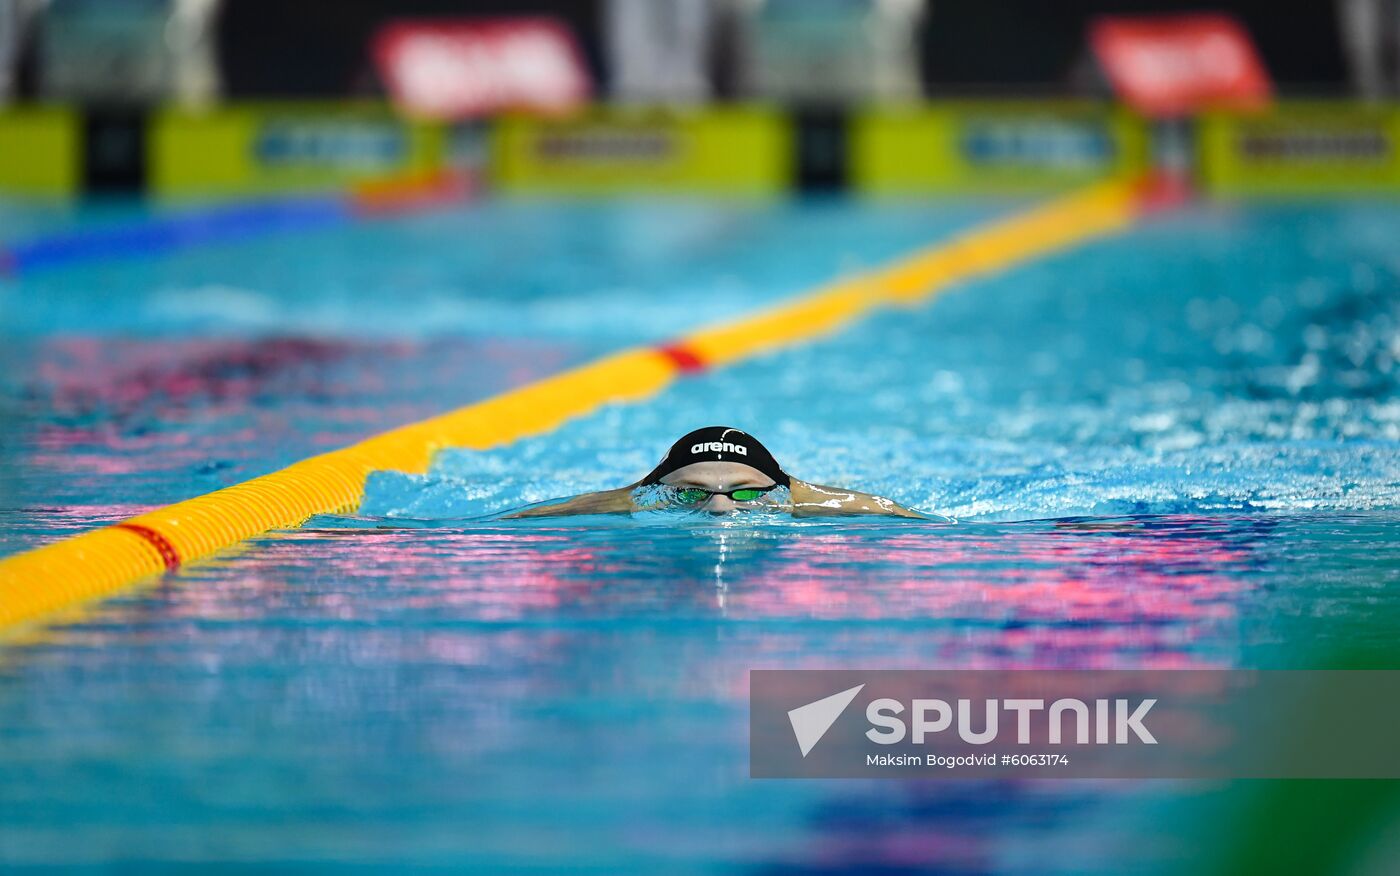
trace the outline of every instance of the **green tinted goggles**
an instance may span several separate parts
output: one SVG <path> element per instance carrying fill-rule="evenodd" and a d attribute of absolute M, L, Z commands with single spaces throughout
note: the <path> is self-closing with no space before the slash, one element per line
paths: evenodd
<path fill-rule="evenodd" d="M 776 488 L 776 484 L 766 487 L 755 487 L 739 488 L 727 491 L 713 491 L 697 487 L 677 487 L 675 495 L 678 502 L 687 505 L 699 505 L 714 496 L 725 496 L 736 502 L 749 502 L 758 500 L 765 494 Z"/>

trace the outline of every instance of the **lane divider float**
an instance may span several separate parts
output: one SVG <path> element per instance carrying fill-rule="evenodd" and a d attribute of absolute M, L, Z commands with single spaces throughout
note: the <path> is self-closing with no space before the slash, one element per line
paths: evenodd
<path fill-rule="evenodd" d="M 338 193 L 286 197 L 182 210 L 171 213 L 113 225 L 47 235 L 0 249 L 0 275 L 14 276 L 119 258 L 153 257 L 175 251 L 287 231 L 306 231 L 362 219 L 428 209 L 468 198 L 474 189 L 471 177 L 460 173 L 436 172 L 362 182 Z"/>
<path fill-rule="evenodd" d="M 276 472 L 0 560 L 0 630 L 115 592 L 268 531 L 297 527 L 316 514 L 349 513 L 360 505 L 367 476 L 378 469 L 423 474 L 437 450 L 450 447 L 485 449 L 550 432 L 569 419 L 583 416 L 606 404 L 641 401 L 656 394 L 678 378 L 831 333 L 877 307 L 916 305 L 959 283 L 1129 226 L 1142 204 L 1140 183 L 1103 183 L 983 225 L 876 270 L 840 280 L 744 318 L 701 329 L 671 342 L 623 351 L 459 409 L 377 435 L 353 445 L 303 460 Z"/>

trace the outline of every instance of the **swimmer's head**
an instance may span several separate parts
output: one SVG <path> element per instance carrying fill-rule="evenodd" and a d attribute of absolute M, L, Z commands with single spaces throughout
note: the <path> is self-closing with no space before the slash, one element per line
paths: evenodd
<path fill-rule="evenodd" d="M 700 491 L 691 493 L 698 501 L 684 503 L 699 510 L 721 513 L 759 501 L 772 487 L 790 487 L 790 479 L 763 445 L 746 433 L 732 428 L 716 426 L 694 430 L 673 444 L 656 468 L 641 481 L 643 485 L 663 484 L 677 488 L 682 498 L 689 498 L 685 490 Z"/>

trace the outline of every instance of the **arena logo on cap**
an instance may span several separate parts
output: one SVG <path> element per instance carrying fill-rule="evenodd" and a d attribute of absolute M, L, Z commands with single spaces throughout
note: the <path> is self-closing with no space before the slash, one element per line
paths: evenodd
<path fill-rule="evenodd" d="M 747 454 L 747 448 L 741 445 L 738 445 L 727 442 L 704 442 L 693 444 L 690 451 L 693 455 L 708 452 L 728 452 L 746 456 Z"/>

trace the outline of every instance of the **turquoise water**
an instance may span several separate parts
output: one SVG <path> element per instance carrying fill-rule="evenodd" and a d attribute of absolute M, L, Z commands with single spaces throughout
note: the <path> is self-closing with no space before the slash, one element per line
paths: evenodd
<path fill-rule="evenodd" d="M 878 315 L 833 337 L 679 382 L 649 403 L 608 408 L 543 437 L 489 452 L 444 451 L 427 476 L 376 473 L 359 513 L 265 536 L 0 650 L 0 864 L 136 869 L 281 866 L 623 872 L 1010 872 L 1232 869 L 1255 854 L 1247 826 L 1262 821 L 1289 836 L 1288 785 L 1194 786 L 1163 782 L 903 783 L 753 781 L 747 778 L 747 670 L 752 668 L 1269 667 L 1344 665 L 1396 667 L 1400 570 L 1400 207 L 1378 202 L 1195 207 L 954 290 L 926 306 Z M 497 203 L 420 216 L 274 234 L 142 259 L 79 264 L 1 280 L 0 509 L 5 553 L 229 483 L 615 350 L 735 315 L 1017 209 L 1013 203 L 871 205 L 835 200 L 783 204 Z M 952 527 L 892 521 L 701 520 L 670 514 L 512 522 L 491 515 L 521 504 L 627 482 L 647 470 L 678 433 L 717 421 L 749 429 L 799 478 L 862 488 L 959 519 Z M 1363 872 L 1385 872 L 1400 810 L 1392 796 L 1307 794 L 1368 829 L 1318 846 Z M 62 216 L 0 211 L 0 240 L 132 220 L 132 207 Z"/>

